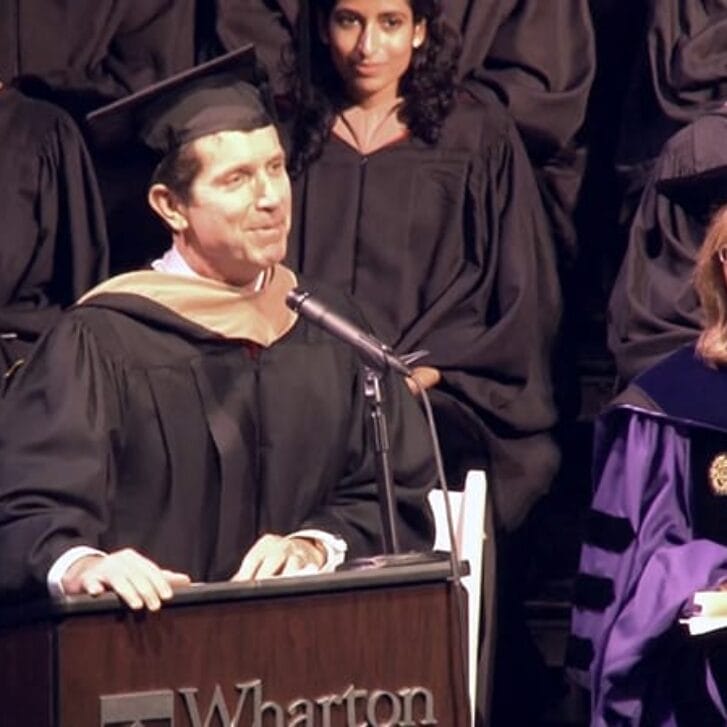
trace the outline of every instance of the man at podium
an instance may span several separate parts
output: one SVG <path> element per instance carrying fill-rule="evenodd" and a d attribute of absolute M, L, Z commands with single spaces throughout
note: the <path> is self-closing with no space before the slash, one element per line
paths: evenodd
<path fill-rule="evenodd" d="M 174 586 L 192 581 L 241 580 L 335 568 L 344 558 L 379 553 L 381 533 L 373 450 L 366 428 L 362 367 L 353 349 L 301 319 L 285 305 L 286 294 L 300 282 L 282 265 L 290 222 L 290 189 L 282 147 L 261 87 L 251 84 L 257 73 L 252 51 L 241 50 L 181 74 L 93 113 L 88 122 L 99 144 L 118 147 L 138 137 L 161 157 L 147 193 L 150 205 L 170 231 L 172 246 L 149 269 L 116 276 L 87 293 L 42 340 L 13 378 L 0 410 L 0 593 L 5 599 L 113 591 L 133 609 L 156 609 L 173 594 Z M 433 532 L 426 497 L 434 472 L 423 416 L 402 381 L 385 378 L 398 536 L 403 550 L 429 549 Z M 302 281 L 327 305 L 362 325 L 357 312 L 345 295 Z"/>

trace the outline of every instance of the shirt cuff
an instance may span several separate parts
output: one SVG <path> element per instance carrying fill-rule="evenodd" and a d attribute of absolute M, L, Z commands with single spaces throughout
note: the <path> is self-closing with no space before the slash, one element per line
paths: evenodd
<path fill-rule="evenodd" d="M 316 573 L 331 573 L 344 561 L 347 551 L 347 543 L 341 538 L 325 531 L 314 529 L 303 529 L 290 534 L 286 537 L 290 538 L 295 537 L 313 539 L 317 541 L 323 546 L 326 555 L 326 559 L 321 567 L 310 571 Z M 306 567 L 303 572 L 308 572 Z"/>
<path fill-rule="evenodd" d="M 98 555 L 103 556 L 107 553 L 88 546 L 75 546 L 63 553 L 53 564 L 47 574 L 47 585 L 50 596 L 57 599 L 65 596 L 62 584 L 62 579 L 70 567 L 78 560 L 89 555 Z"/>

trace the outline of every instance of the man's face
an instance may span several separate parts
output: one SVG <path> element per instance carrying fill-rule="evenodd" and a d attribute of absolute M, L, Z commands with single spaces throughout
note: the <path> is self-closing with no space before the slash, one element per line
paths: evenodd
<path fill-rule="evenodd" d="M 189 227 L 186 239 L 203 274 L 229 283 L 242 284 L 249 282 L 261 271 L 281 261 L 285 255 L 291 220 L 291 197 L 290 182 L 286 171 L 284 153 L 276 130 L 272 125 L 249 132 L 225 131 L 203 137 L 193 142 L 201 167 L 191 186 L 189 202 L 184 205 L 184 212 Z"/>

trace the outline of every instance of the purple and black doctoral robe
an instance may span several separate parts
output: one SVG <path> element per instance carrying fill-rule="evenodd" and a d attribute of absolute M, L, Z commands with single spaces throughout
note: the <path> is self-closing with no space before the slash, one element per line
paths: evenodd
<path fill-rule="evenodd" d="M 724 724 L 727 684 L 726 660 L 712 641 L 688 636 L 678 622 L 695 592 L 716 587 L 727 578 L 727 498 L 711 470 L 727 453 L 727 375 L 721 370 L 709 367 L 696 357 L 693 346 L 685 346 L 638 378 L 597 421 L 594 461 L 595 494 L 586 526 L 579 573 L 575 586 L 569 661 L 577 679 L 591 690 L 592 725 L 629 725 Z"/>

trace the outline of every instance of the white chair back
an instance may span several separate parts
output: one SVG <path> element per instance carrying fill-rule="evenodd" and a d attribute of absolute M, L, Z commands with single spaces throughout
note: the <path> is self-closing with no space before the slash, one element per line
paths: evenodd
<path fill-rule="evenodd" d="M 457 546 L 460 559 L 469 562 L 470 574 L 462 578 L 462 583 L 467 593 L 468 613 L 468 665 L 469 693 L 474 723 L 477 674 L 477 658 L 479 638 L 479 620 L 481 603 L 483 550 L 485 537 L 485 517 L 487 482 L 485 472 L 481 470 L 470 470 L 467 475 L 463 491 L 450 491 L 450 504 Z M 451 552 L 444 500 L 444 492 L 437 488 L 430 492 L 429 501 L 433 511 L 435 522 L 435 550 Z"/>

